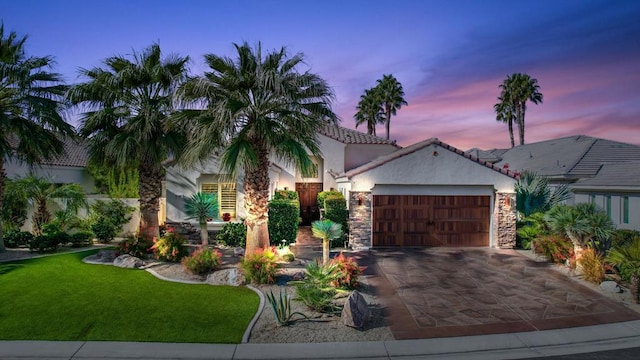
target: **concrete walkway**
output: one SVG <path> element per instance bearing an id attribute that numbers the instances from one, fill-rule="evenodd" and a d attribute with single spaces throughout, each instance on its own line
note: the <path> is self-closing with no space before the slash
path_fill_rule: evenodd
<path id="1" fill-rule="evenodd" d="M 640 347 L 640 321 L 627 322 L 583 327 L 530 332 L 430 339 L 389 341 L 381 342 L 292 344 L 179 344 L 157 343 L 105 342 L 86 342 L 20 341 L 0 341 L 0 359 L 7 359 L 210 359 L 488 359 L 518 359 L 592 352 L 636 347 Z"/>

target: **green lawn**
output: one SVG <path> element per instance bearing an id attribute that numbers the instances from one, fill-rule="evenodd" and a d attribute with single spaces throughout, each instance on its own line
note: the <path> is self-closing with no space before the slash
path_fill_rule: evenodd
<path id="1" fill-rule="evenodd" d="M 80 259 L 95 252 L 93 251 L 47 257 L 0 264 L 0 340 L 91 340 L 214 343 L 239 343 L 246 328 L 257 309 L 259 302 L 258 296 L 249 289 L 241 287 L 180 284 L 160 280 L 145 271 L 116 268 L 112 266 L 83 264 Z"/>

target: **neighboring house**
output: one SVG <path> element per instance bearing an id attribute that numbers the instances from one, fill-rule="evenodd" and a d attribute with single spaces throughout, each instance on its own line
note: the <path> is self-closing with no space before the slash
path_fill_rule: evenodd
<path id="1" fill-rule="evenodd" d="M 501 167 L 520 172 L 527 170 L 549 177 L 552 184 L 568 184 L 574 196 L 566 202 L 570 204 L 588 202 L 594 203 L 607 212 L 618 228 L 640 230 L 640 146 L 587 136 L 578 135 L 522 145 L 509 149 L 496 149 L 484 151 L 472 148 L 468 153 Z"/>

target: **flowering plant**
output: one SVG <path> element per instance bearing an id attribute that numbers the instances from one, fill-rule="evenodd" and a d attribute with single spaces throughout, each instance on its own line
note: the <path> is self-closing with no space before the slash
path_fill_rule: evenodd
<path id="1" fill-rule="evenodd" d="M 271 248 L 259 249 L 252 254 L 246 254 L 240 263 L 242 269 L 246 280 L 258 284 L 267 284 L 274 283 L 277 273 L 280 268 L 280 265 L 277 261 L 277 251 L 275 247 L 269 247 Z"/>
<path id="2" fill-rule="evenodd" d="M 159 260 L 173 262 L 179 262 L 183 257 L 187 255 L 187 251 L 184 238 L 175 233 L 171 232 L 158 239 L 154 238 L 154 244 L 151 248 L 152 250 Z"/>

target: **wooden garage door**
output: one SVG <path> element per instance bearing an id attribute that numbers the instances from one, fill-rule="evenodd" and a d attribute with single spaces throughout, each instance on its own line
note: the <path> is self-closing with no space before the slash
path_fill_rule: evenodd
<path id="1" fill-rule="evenodd" d="M 393 246 L 419 247 L 426 246 L 489 246 L 490 214 L 490 196 L 418 196 L 396 195 L 373 195 L 373 245 L 378 247 Z"/>

